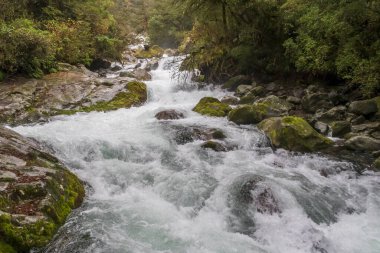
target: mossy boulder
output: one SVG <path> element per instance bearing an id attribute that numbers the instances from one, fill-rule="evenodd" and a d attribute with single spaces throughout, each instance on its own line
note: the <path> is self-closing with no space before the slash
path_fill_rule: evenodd
<path id="1" fill-rule="evenodd" d="M 231 78 L 225 83 L 224 83 L 222 87 L 230 91 L 235 91 L 239 85 L 246 84 L 251 84 L 251 78 L 248 76 L 243 75 L 239 75 Z"/>
<path id="2" fill-rule="evenodd" d="M 228 115 L 228 120 L 240 125 L 252 124 L 256 124 L 262 121 L 268 114 L 269 108 L 267 105 L 258 103 L 260 104 L 248 105 L 246 105 L 240 106 L 232 110 L 231 111 Z"/>
<path id="3" fill-rule="evenodd" d="M 162 57 L 162 56 L 164 53 L 164 49 L 156 45 L 154 45 L 148 48 L 140 49 L 135 53 L 135 57 L 141 59 L 151 58 L 156 57 Z"/>
<path id="4" fill-rule="evenodd" d="M 57 159 L 46 152 L 44 147 L 35 141 L 25 138 L 10 130 L 0 127 L 0 136 L 1 140 L 0 147 L 0 252 L 28 252 L 33 248 L 39 248 L 45 246 L 52 238 L 60 226 L 63 225 L 67 217 L 73 209 L 79 207 L 83 200 L 85 192 L 82 182 L 62 164 Z"/>
<path id="5" fill-rule="evenodd" d="M 378 158 L 374 161 L 374 162 L 373 166 L 375 171 L 380 171 L 380 157 Z"/>
<path id="6" fill-rule="evenodd" d="M 293 151 L 305 152 L 309 152 L 316 151 L 327 148 L 334 144 L 332 143 L 334 142 L 320 134 L 315 130 L 303 119 L 299 117 L 289 116 L 285 117 L 280 117 L 270 118 L 263 121 L 258 125 L 259 129 L 263 130 L 268 137 L 271 141 L 273 146 L 277 148 L 282 148 Z"/>
<path id="7" fill-rule="evenodd" d="M 200 100 L 200 101 L 192 110 L 203 115 L 217 117 L 225 117 L 232 109 L 230 106 L 219 101 L 218 99 L 210 97 L 205 97 Z"/>

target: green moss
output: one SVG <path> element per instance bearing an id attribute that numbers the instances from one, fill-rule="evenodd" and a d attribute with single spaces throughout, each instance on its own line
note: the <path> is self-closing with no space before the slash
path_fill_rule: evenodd
<path id="1" fill-rule="evenodd" d="M 272 118 L 265 120 L 257 126 L 264 131 L 268 136 L 275 147 L 283 148 L 294 151 L 308 152 L 315 151 L 326 148 L 332 145 L 333 143 L 331 140 L 325 137 L 314 130 L 304 119 L 298 117 L 290 116 L 280 118 Z"/>
<path id="2" fill-rule="evenodd" d="M 211 116 L 216 117 L 224 117 L 230 112 L 232 108 L 228 105 L 220 102 L 218 99 L 210 97 L 206 97 L 201 99 L 199 103 L 194 107 L 193 111 L 194 111 L 203 115 Z"/>
<path id="3" fill-rule="evenodd" d="M 143 59 L 146 58 L 161 57 L 163 55 L 164 51 L 163 49 L 156 45 L 153 46 L 149 48 L 149 50 L 140 49 L 135 53 L 135 57 Z"/>
<path id="4" fill-rule="evenodd" d="M 220 130 L 216 130 L 212 133 L 212 137 L 215 139 L 225 139 L 226 137 L 224 133 Z"/>
<path id="5" fill-rule="evenodd" d="M 29 252 L 29 249 L 36 247 L 41 247 L 47 244 L 51 239 L 55 232 L 57 228 L 56 224 L 50 221 L 41 220 L 36 222 L 36 223 L 19 226 L 12 223 L 11 216 L 6 214 L 0 216 L 0 238 L 4 238 L 3 241 L 7 244 L 11 245 L 18 252 Z"/>
<path id="6" fill-rule="evenodd" d="M 260 122 L 267 116 L 268 112 L 269 109 L 267 105 L 259 103 L 256 103 L 258 104 L 241 106 L 234 109 L 229 113 L 228 118 L 231 121 L 237 124 L 256 124 Z"/>

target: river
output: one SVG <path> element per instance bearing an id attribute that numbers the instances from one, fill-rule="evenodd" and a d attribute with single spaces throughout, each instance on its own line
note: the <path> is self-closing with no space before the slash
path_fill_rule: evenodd
<path id="1" fill-rule="evenodd" d="M 26 136 L 36 138 L 53 148 L 60 159 L 87 184 L 87 197 L 82 207 L 74 211 L 52 241 L 42 252 L 83 253 L 87 252 L 122 253 L 233 253 L 257 252 L 278 253 L 380 253 L 380 175 L 370 172 L 358 176 L 353 164 L 314 154 L 307 155 L 295 154 L 282 150 L 273 151 L 264 135 L 253 126 L 240 127 L 222 118 L 203 117 L 191 110 L 202 97 L 209 96 L 220 98 L 229 93 L 217 88 L 197 89 L 195 84 L 180 78 L 172 78 L 172 74 L 179 63 L 172 63 L 174 58 L 163 58 L 158 69 L 152 72 L 153 80 L 146 82 L 149 88 L 149 98 L 147 103 L 140 107 L 109 112 L 82 113 L 71 116 L 60 116 L 45 124 L 15 127 L 14 130 Z M 194 128 L 214 128 L 222 130 L 227 137 L 224 141 L 234 149 L 227 152 L 217 152 L 201 149 L 201 140 L 185 143 L 177 140 L 179 131 Z M 259 180 L 257 189 L 269 189 L 277 210 L 273 212 L 260 212 L 255 207 L 255 203 L 239 203 L 239 190 L 243 184 Z M 184 113 L 185 118 L 173 121 L 159 121 L 153 116 L 164 109 L 175 109 Z"/>

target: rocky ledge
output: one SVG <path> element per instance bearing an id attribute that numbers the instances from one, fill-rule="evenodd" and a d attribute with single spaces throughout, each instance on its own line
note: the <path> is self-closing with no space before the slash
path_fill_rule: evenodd
<path id="1" fill-rule="evenodd" d="M 82 202 L 85 194 L 85 190 L 81 181 L 53 156 L 49 154 L 45 148 L 36 141 L 23 137 L 16 133 L 8 129 L 0 127 L 0 252 L 29 252 L 30 249 L 42 247 L 49 242 L 57 230 L 65 221 L 67 217 L 73 209 L 78 207 Z"/>
<path id="2" fill-rule="evenodd" d="M 60 115 L 70 115 L 78 112 L 107 111 L 141 105 L 147 100 L 147 89 L 145 84 L 128 77 L 122 77 L 109 79 L 105 78 L 100 78 L 97 74 L 82 68 L 68 65 L 64 68 L 65 70 L 45 76 L 43 79 L 29 79 L 18 77 L 0 83 L 0 123 L 15 125 L 44 121 L 53 116 Z"/>

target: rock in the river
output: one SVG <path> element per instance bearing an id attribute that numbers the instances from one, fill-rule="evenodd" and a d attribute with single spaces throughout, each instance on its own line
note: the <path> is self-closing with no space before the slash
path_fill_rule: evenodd
<path id="1" fill-rule="evenodd" d="M 239 85 L 236 90 L 236 92 L 235 90 L 237 96 L 243 96 L 247 94 L 249 92 L 250 92 L 253 87 L 251 85 L 247 85 L 243 84 L 244 85 Z"/>
<path id="2" fill-rule="evenodd" d="M 239 75 L 239 76 L 232 77 L 232 78 L 227 81 L 227 82 L 223 84 L 223 88 L 228 90 L 231 91 L 235 91 L 239 85 L 246 84 L 250 84 L 251 82 L 251 78 L 248 76 L 243 75 Z"/>
<path id="3" fill-rule="evenodd" d="M 131 82 L 129 78 L 121 79 L 106 79 L 98 78 L 94 75 L 80 70 L 73 71 L 61 72 L 50 74 L 41 79 L 34 79 L 14 78 L 0 84 L 0 122 L 14 125 L 18 124 L 34 122 L 41 120 L 45 120 L 51 116 L 60 115 L 69 115 L 78 112 L 105 111 L 141 105 L 146 101 L 147 95 L 147 89 L 145 84 L 140 82 Z"/>
<path id="4" fill-rule="evenodd" d="M 314 129 L 315 129 L 320 133 L 324 135 L 327 135 L 329 131 L 330 128 L 329 128 L 328 124 L 318 121 L 314 123 Z"/>
<path id="5" fill-rule="evenodd" d="M 217 140 L 221 140 L 226 138 L 225 134 L 220 130 L 218 129 L 211 129 L 200 127 L 175 127 L 178 128 L 175 134 L 175 140 L 177 144 L 181 145 L 192 142 L 196 140 L 200 140 L 207 141 L 214 139 Z"/>
<path id="6" fill-rule="evenodd" d="M 222 143 L 214 141 L 208 141 L 204 143 L 200 146 L 204 149 L 211 149 L 217 152 L 226 152 L 227 150 L 227 149 Z"/>
<path id="7" fill-rule="evenodd" d="M 165 110 L 160 112 L 155 115 L 155 118 L 159 120 L 173 120 L 185 118 L 184 117 L 183 113 L 180 112 L 175 110 Z"/>
<path id="8" fill-rule="evenodd" d="M 377 113 L 378 111 L 377 105 L 375 101 L 376 100 L 370 99 L 372 100 L 368 100 L 356 101 L 352 102 L 349 107 L 349 111 L 358 115 L 362 115 L 366 116 Z"/>
<path id="9" fill-rule="evenodd" d="M 282 148 L 293 151 L 310 152 L 319 150 L 324 149 L 332 145 L 334 142 L 320 134 L 309 125 L 304 119 L 298 117 L 290 116 L 281 118 L 279 117 L 267 119 L 261 122 L 258 126 L 261 130 L 263 130 L 270 139 L 274 147 L 278 148 Z"/>
<path id="10" fill-rule="evenodd" d="M 367 136 L 363 135 L 359 135 L 361 136 L 355 136 L 346 141 L 346 146 L 350 149 L 358 151 L 376 151 L 380 150 L 380 140 Z"/>
<path id="11" fill-rule="evenodd" d="M 194 111 L 203 115 L 218 117 L 225 117 L 230 112 L 232 108 L 228 105 L 221 102 L 218 99 L 210 97 L 205 97 L 200 100 L 200 102 L 194 107 L 193 111 Z"/>
<path id="12" fill-rule="evenodd" d="M 343 137 L 343 136 L 351 131 L 351 125 L 349 122 L 345 121 L 335 121 L 331 123 L 330 126 L 332 130 L 332 136 L 335 137 Z"/>
<path id="13" fill-rule="evenodd" d="M 152 76 L 144 69 L 135 69 L 133 72 L 134 77 L 138 80 L 147 81 L 151 80 L 152 78 Z"/>
<path id="14" fill-rule="evenodd" d="M 111 66 L 113 64 L 109 61 L 104 59 L 98 58 L 94 60 L 93 60 L 89 68 L 91 71 L 95 71 L 103 69 L 109 69 Z"/>
<path id="15" fill-rule="evenodd" d="M 135 78 L 135 76 L 133 72 L 123 71 L 124 72 L 120 72 L 119 75 L 120 77 L 124 77 Z"/>
<path id="16" fill-rule="evenodd" d="M 65 221 L 67 217 L 73 209 L 79 207 L 83 200 L 85 193 L 82 182 L 54 157 L 46 152 L 44 148 L 40 144 L 33 140 L 25 138 L 10 130 L 0 127 L 0 252 L 28 252 L 33 248 L 43 247 L 50 241 L 57 230 Z"/>

